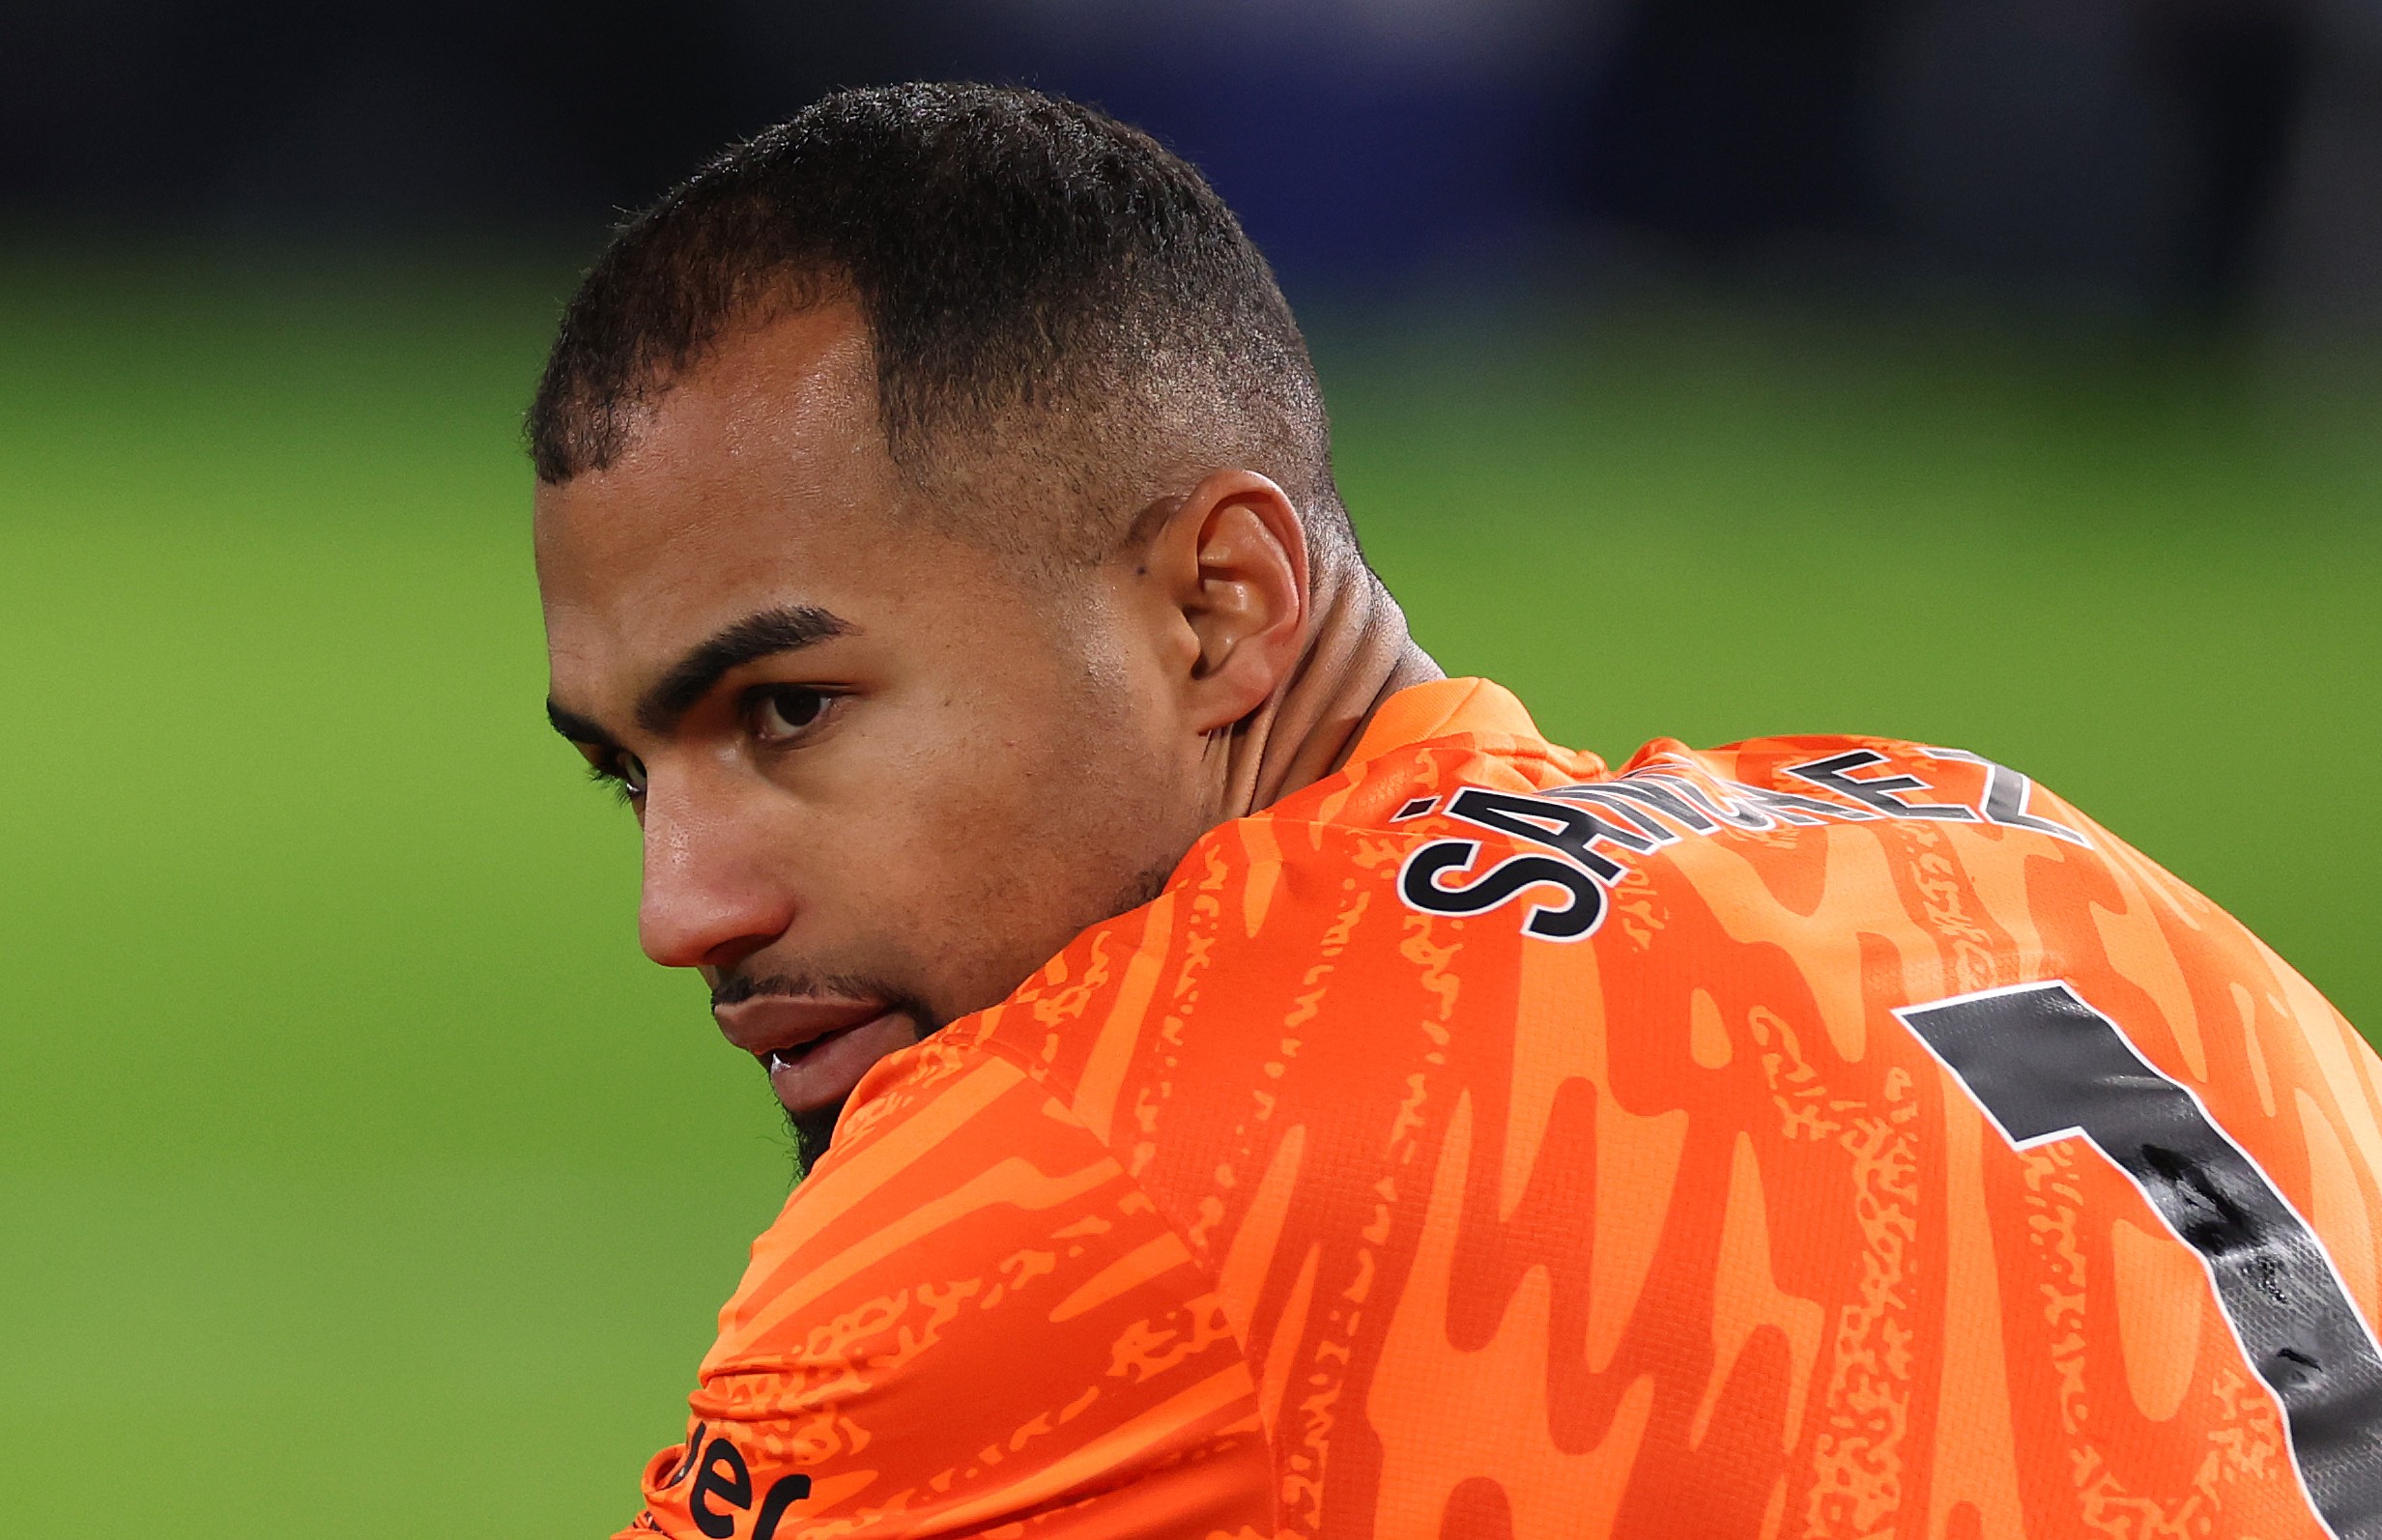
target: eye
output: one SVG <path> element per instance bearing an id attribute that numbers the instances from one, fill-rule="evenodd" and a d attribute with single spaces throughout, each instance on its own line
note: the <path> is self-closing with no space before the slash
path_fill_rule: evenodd
<path id="1" fill-rule="evenodd" d="M 645 796 L 646 792 L 647 772 L 642 761 L 634 756 L 624 753 L 614 753 L 589 764 L 588 772 L 590 780 L 611 785 L 622 802 L 632 802 Z"/>
<path id="2" fill-rule="evenodd" d="M 765 744 L 793 738 L 817 725 L 828 707 L 830 697 L 818 690 L 795 686 L 768 686 L 755 691 L 747 699 L 748 729 Z"/>

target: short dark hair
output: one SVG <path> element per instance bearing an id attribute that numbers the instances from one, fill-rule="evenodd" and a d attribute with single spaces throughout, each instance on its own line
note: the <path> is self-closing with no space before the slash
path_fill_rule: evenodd
<path id="1" fill-rule="evenodd" d="M 1355 548 L 1331 472 L 1328 418 L 1305 341 L 1269 266 L 1200 173 L 1144 133 L 1081 104 L 1024 90 L 972 84 L 912 84 L 840 92 L 718 157 L 619 229 L 569 301 L 526 425 L 537 476 L 551 485 L 607 466 L 625 446 L 639 403 L 669 387 L 732 328 L 785 304 L 851 298 L 871 331 L 879 419 L 896 466 L 925 482 L 965 446 L 1018 453 L 1069 486 L 1076 527 L 1050 536 L 1076 557 L 1106 553 L 1168 478 L 1232 465 L 1267 473 L 1296 501 L 1320 556 Z"/>

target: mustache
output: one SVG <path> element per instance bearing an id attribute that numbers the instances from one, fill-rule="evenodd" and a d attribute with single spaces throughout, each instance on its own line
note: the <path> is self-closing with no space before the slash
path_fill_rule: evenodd
<path id="1" fill-rule="evenodd" d="M 759 997 L 819 998 L 869 1001 L 882 1004 L 889 1012 L 904 1015 L 914 1023 L 922 1037 L 939 1029 L 948 1022 L 920 997 L 887 981 L 858 974 L 803 971 L 727 976 L 711 991 L 710 1006 L 715 1010 Z"/>
<path id="2" fill-rule="evenodd" d="M 831 998 L 890 1001 L 898 991 L 888 989 L 882 983 L 859 975 L 805 972 L 725 976 L 711 991 L 711 1004 L 715 1009 L 764 996 Z"/>

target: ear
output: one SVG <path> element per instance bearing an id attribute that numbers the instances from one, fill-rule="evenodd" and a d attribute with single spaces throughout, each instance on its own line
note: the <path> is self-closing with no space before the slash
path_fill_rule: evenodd
<path id="1" fill-rule="evenodd" d="M 1172 509 L 1153 508 L 1160 520 L 1136 560 L 1136 578 L 1166 635 L 1162 660 L 1193 731 L 1204 733 L 1230 727 L 1259 708 L 1290 679 L 1306 642 L 1309 603 L 1309 555 L 1301 519 L 1287 495 L 1273 481 L 1250 471 L 1227 470 L 1208 474 Z"/>

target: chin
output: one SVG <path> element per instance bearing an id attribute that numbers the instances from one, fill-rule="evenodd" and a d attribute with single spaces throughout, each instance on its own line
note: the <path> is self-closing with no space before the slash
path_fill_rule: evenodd
<path id="1" fill-rule="evenodd" d="M 786 1111 L 785 1116 L 793 1142 L 794 1179 L 797 1183 L 804 1179 L 830 1147 L 835 1125 L 843 1112 L 844 1102 L 838 1102 L 834 1106 L 801 1114 Z"/>

